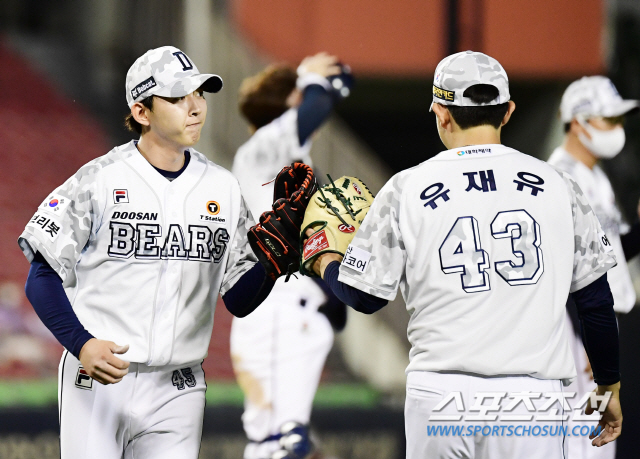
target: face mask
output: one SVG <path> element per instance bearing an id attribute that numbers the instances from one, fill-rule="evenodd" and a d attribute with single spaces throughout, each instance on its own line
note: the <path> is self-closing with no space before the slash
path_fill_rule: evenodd
<path id="1" fill-rule="evenodd" d="M 591 139 L 582 133 L 577 134 L 581 143 L 598 158 L 606 159 L 610 159 L 616 156 L 623 148 L 626 141 L 624 127 L 618 127 L 614 129 L 605 131 L 600 130 L 588 124 L 586 121 L 578 119 L 579 124 L 590 134 Z"/>

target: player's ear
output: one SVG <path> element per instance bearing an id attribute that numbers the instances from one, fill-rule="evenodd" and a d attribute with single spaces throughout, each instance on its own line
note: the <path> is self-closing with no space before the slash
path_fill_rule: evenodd
<path id="1" fill-rule="evenodd" d="M 148 115 L 149 110 L 140 102 L 135 102 L 131 107 L 131 113 L 133 117 L 140 125 L 149 127 L 150 123 Z"/>
<path id="2" fill-rule="evenodd" d="M 435 102 L 432 107 L 432 110 L 435 114 L 437 118 L 437 124 L 440 129 L 446 130 L 450 130 L 452 119 L 451 115 L 448 109 L 444 106 Z"/>
<path id="3" fill-rule="evenodd" d="M 576 136 L 581 133 L 586 136 L 587 136 L 590 140 L 591 136 L 576 118 L 573 118 L 570 123 L 570 127 L 569 132 L 570 132 Z"/>
<path id="4" fill-rule="evenodd" d="M 515 103 L 511 99 L 508 103 L 508 108 L 507 112 L 504 117 L 501 124 L 503 126 L 507 124 L 516 107 Z"/>

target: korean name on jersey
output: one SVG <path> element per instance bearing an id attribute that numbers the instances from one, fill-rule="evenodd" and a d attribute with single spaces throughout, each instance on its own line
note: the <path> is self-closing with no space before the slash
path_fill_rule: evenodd
<path id="1" fill-rule="evenodd" d="M 393 299 L 399 286 L 411 315 L 407 333 L 412 346 L 408 371 L 459 371 L 481 375 L 528 375 L 544 379 L 570 379 L 576 375 L 573 360 L 565 333 L 565 305 L 569 293 L 584 287 L 615 265 L 610 245 L 580 188 L 570 176 L 536 159 L 501 145 L 484 145 L 448 150 L 413 168 L 396 174 L 381 190 L 347 252 L 340 269 L 341 281 L 382 298 Z"/>
<path id="2" fill-rule="evenodd" d="M 191 148 L 191 161 L 181 175 L 171 182 L 157 172 L 137 150 L 134 142 L 130 142 L 87 164 L 48 197 L 25 228 L 19 243 L 30 260 L 34 250 L 41 253 L 62 279 L 67 294 L 80 321 L 88 331 L 98 338 L 130 345 L 130 350 L 123 356 L 126 360 L 154 365 L 178 364 L 197 361 L 205 358 L 213 323 L 213 315 L 219 291 L 223 294 L 257 261 L 247 242 L 246 233 L 254 222 L 241 196 L 238 182 L 231 174 Z"/>

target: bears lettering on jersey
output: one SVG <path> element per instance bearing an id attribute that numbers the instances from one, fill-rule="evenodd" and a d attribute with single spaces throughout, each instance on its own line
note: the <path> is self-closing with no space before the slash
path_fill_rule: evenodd
<path id="1" fill-rule="evenodd" d="M 219 228 L 214 231 L 207 226 L 189 225 L 186 232 L 177 224 L 171 224 L 165 238 L 161 241 L 163 232 L 160 224 L 139 223 L 135 224 L 121 221 L 111 221 L 109 227 L 111 231 L 111 240 L 108 250 L 108 255 L 117 258 L 128 258 L 133 256 L 137 259 L 178 259 L 219 263 L 223 257 L 230 239 L 228 231 L 224 228 Z"/>

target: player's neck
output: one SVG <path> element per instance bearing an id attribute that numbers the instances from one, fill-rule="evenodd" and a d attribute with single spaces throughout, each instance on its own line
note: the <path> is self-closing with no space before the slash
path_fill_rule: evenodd
<path id="1" fill-rule="evenodd" d="M 184 152 L 187 148 L 183 146 L 168 142 L 156 135 L 151 130 L 142 136 L 137 144 L 138 150 L 148 162 L 157 168 L 167 171 L 175 172 L 179 170 L 183 167 L 185 159 Z"/>
<path id="2" fill-rule="evenodd" d="M 589 151 L 580 141 L 577 136 L 569 134 L 565 135 L 565 140 L 563 144 L 563 148 L 573 157 L 585 165 L 590 169 L 594 169 L 593 168 L 597 162 L 598 158 Z"/>
<path id="3" fill-rule="evenodd" d="M 448 149 L 453 149 L 472 145 L 495 144 L 500 144 L 500 129 L 496 129 L 492 126 L 484 125 L 461 130 L 457 129 L 453 132 L 451 134 L 446 145 Z"/>

